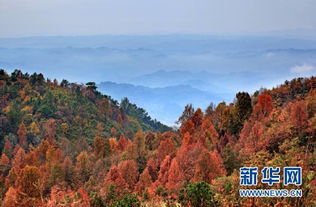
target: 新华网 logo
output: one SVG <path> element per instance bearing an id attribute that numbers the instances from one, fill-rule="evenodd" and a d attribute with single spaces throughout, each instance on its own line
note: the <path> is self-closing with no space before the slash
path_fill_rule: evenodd
<path id="1" fill-rule="evenodd" d="M 284 167 L 282 175 L 280 167 L 264 167 L 261 171 L 261 178 L 260 182 L 269 186 L 283 182 L 283 186 L 293 185 L 298 186 L 302 185 L 302 167 Z M 239 192 L 242 197 L 302 197 L 302 189 L 290 189 L 292 190 L 284 189 L 240 189 Z M 240 170 L 240 186 L 256 186 L 258 183 L 258 176 L 259 172 L 258 167 L 241 167 Z"/>

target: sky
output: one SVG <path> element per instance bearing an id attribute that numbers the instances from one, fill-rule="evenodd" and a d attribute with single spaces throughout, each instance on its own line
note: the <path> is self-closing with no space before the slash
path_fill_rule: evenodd
<path id="1" fill-rule="evenodd" d="M 316 29 L 316 0 L 0 0 L 0 37 L 42 36 L 47 35 L 84 35 L 107 34 L 143 34 L 188 33 L 209 34 L 254 33 L 259 33 L 279 31 L 308 31 Z"/>

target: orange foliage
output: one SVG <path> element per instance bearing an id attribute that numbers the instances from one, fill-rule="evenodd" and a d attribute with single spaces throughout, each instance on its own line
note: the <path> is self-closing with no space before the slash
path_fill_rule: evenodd
<path id="1" fill-rule="evenodd" d="M 298 101 L 290 105 L 291 116 L 290 119 L 295 127 L 300 128 L 301 128 L 304 126 L 306 126 L 308 117 L 307 111 L 307 107 L 305 101 Z"/>
<path id="2" fill-rule="evenodd" d="M 27 143 L 27 130 L 23 122 L 19 125 L 18 133 L 17 131 L 17 133 L 19 137 L 19 144 L 24 147 L 26 147 Z"/>
<path id="3" fill-rule="evenodd" d="M 12 156 L 12 146 L 9 140 L 7 139 L 6 139 L 4 147 L 4 153 L 8 154 L 6 155 L 8 156 Z"/>
<path id="4" fill-rule="evenodd" d="M 7 192 L 6 191 L 5 197 L 3 202 L 3 206 L 8 207 L 16 207 L 18 205 L 17 200 L 17 191 L 12 187 L 11 186 Z"/>
<path id="5" fill-rule="evenodd" d="M 104 182 L 104 186 L 108 187 L 112 184 L 114 184 L 116 192 L 120 195 L 124 193 L 128 187 L 128 185 L 124 179 L 117 166 L 113 166 L 109 171 L 106 176 Z"/>
<path id="6" fill-rule="evenodd" d="M 160 164 L 158 160 L 153 158 L 149 158 L 147 162 L 147 166 L 149 173 L 151 176 L 153 181 L 156 181 L 158 178 L 159 164 Z"/>
<path id="7" fill-rule="evenodd" d="M 273 108 L 272 97 L 270 95 L 266 94 L 263 94 L 258 97 L 258 101 L 256 105 L 254 107 L 253 113 L 253 117 L 257 120 L 259 120 L 263 118 L 264 117 L 268 116 L 270 112 L 271 112 Z"/>
<path id="8" fill-rule="evenodd" d="M 160 170 L 158 176 L 158 180 L 156 181 L 157 187 L 158 185 L 162 185 L 164 186 L 168 181 L 168 173 L 171 163 L 171 158 L 170 156 L 166 156 L 164 160 L 163 161 L 160 166 Z"/>
<path id="9" fill-rule="evenodd" d="M 164 156 L 170 155 L 172 157 L 174 156 L 176 151 L 176 147 L 172 140 L 170 138 L 166 138 L 168 139 L 161 141 L 157 151 L 157 157 L 160 162 L 166 157 Z"/>
<path id="10" fill-rule="evenodd" d="M 53 119 L 49 119 L 44 125 L 45 134 L 46 138 L 53 139 L 55 138 L 56 132 L 56 121 Z"/>
<path id="11" fill-rule="evenodd" d="M 129 193 L 137 193 L 143 200 L 145 205 L 150 205 L 156 201 L 156 206 L 161 206 L 162 199 L 168 206 L 170 197 L 177 198 L 177 194 L 184 183 L 201 182 L 212 184 L 212 190 L 215 194 L 214 198 L 223 206 L 261 206 L 269 203 L 278 206 L 295 204 L 290 200 L 279 200 L 241 199 L 234 194 L 239 186 L 239 178 L 236 170 L 242 165 L 254 164 L 261 166 L 268 161 L 273 164 L 277 163 L 303 166 L 303 178 L 308 184 L 301 186 L 310 188 L 307 196 L 300 200 L 298 204 L 307 205 L 313 203 L 315 180 L 312 173 L 313 167 L 313 147 L 315 143 L 315 111 L 316 101 L 315 78 L 305 82 L 301 78 L 275 89 L 265 90 L 263 95 L 248 97 L 247 108 L 240 104 L 227 104 L 223 101 L 215 108 L 211 105 L 204 116 L 201 109 L 194 110 L 189 104 L 178 121 L 181 125 L 178 130 L 172 130 L 165 132 L 140 131 L 143 125 L 130 116 L 126 115 L 122 107 L 109 98 L 98 98 L 106 96 L 99 95 L 92 83 L 88 88 L 75 84 L 67 84 L 64 80 L 64 86 L 59 87 L 57 82 L 46 81 L 47 85 L 29 85 L 20 73 L 18 79 L 10 82 L 13 86 L 18 80 L 20 85 L 26 84 L 25 89 L 19 89 L 18 98 L 23 101 L 20 107 L 10 103 L 11 95 L 5 95 L 0 98 L 0 104 L 3 109 L 0 118 L 0 128 L 9 124 L 6 114 L 13 110 L 26 112 L 31 114 L 22 115 L 16 134 L 7 133 L 2 138 L 3 149 L 0 161 L 0 182 L 3 186 L 2 190 L 3 206 L 7 207 L 20 206 L 24 207 L 39 206 L 55 207 L 60 206 L 86 207 L 93 206 L 107 206 Z M 53 103 L 58 104 L 54 113 L 56 120 L 45 117 L 35 107 L 28 104 L 45 96 L 48 89 L 55 89 L 57 95 L 60 91 L 65 98 L 57 99 Z M 89 103 L 98 114 L 92 114 L 81 104 L 74 110 L 63 105 L 72 105 L 71 101 L 83 99 L 81 93 L 90 99 Z M 37 91 L 33 88 L 41 86 L 41 91 Z M 246 108 L 247 114 L 239 111 Z M 91 136 L 96 136 L 91 144 Z M 2 87 L 7 81 L 1 81 Z M 94 119 L 96 115 L 103 118 Z M 16 126 L 8 128 L 16 130 Z M 146 201 L 148 193 L 150 201 Z M 86 117 L 93 118 L 91 122 Z M 105 137 L 110 134 L 112 138 Z M 251 100 L 255 105 L 251 105 Z"/>
<path id="12" fill-rule="evenodd" d="M 201 109 L 199 108 L 198 108 L 191 118 L 192 122 L 193 122 L 194 126 L 196 129 L 200 127 L 202 123 L 203 119 L 203 113 Z"/>
<path id="13" fill-rule="evenodd" d="M 132 191 L 134 189 L 134 185 L 136 184 L 138 177 L 138 170 L 136 162 L 133 160 L 125 160 L 127 161 L 122 161 L 118 166 L 118 171 L 119 169 L 120 173 L 127 184 L 129 189 Z"/>
<path id="14" fill-rule="evenodd" d="M 19 148 L 13 159 L 12 163 L 12 167 L 18 169 L 20 169 L 24 167 L 26 163 L 25 162 L 26 154 L 25 156 L 25 151 L 21 148 Z"/>
<path id="15" fill-rule="evenodd" d="M 209 119 L 204 119 L 202 125 L 202 130 L 203 132 L 201 138 L 200 136 L 200 140 L 203 144 L 203 142 L 209 142 L 210 145 L 214 145 L 218 144 L 218 136 L 219 136 L 214 126 Z M 208 140 L 205 140 L 206 139 Z"/>
<path id="16" fill-rule="evenodd" d="M 150 187 L 152 183 L 152 179 L 149 173 L 148 168 L 145 168 L 145 169 L 141 175 L 140 176 L 139 181 L 136 186 L 136 191 L 140 193 L 145 192 L 143 191 Z"/>
<path id="17" fill-rule="evenodd" d="M 10 164 L 10 160 L 9 159 L 6 155 L 6 154 L 3 153 L 1 157 L 0 164 L 0 165 L 5 166 Z"/>
<path id="18" fill-rule="evenodd" d="M 43 204 L 41 198 L 41 194 L 39 186 L 40 176 L 41 176 L 40 171 L 37 167 L 33 166 L 29 166 L 27 165 L 26 167 L 22 169 L 20 173 L 16 182 L 17 188 L 17 200 L 18 206 L 23 206 L 27 207 L 32 206 L 40 206 Z"/>
<path id="19" fill-rule="evenodd" d="M 181 134 L 184 135 L 186 133 L 193 134 L 195 130 L 195 127 L 193 122 L 191 121 L 193 120 L 189 120 L 185 122 L 184 122 L 181 127 L 180 130 Z"/>
<path id="20" fill-rule="evenodd" d="M 121 135 L 119 140 L 118 143 L 118 149 L 121 151 L 125 151 L 125 149 L 126 151 L 127 141 L 124 135 Z"/>
<path id="21" fill-rule="evenodd" d="M 182 185 L 184 181 L 184 176 L 182 171 L 181 171 L 176 158 L 174 158 L 171 162 L 171 164 L 168 173 L 168 182 L 166 183 L 166 187 L 172 190 L 177 191 L 179 190 Z"/>

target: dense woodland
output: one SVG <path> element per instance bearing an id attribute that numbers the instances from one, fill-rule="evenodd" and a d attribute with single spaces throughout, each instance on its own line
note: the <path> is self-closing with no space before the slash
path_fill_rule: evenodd
<path id="1" fill-rule="evenodd" d="M 179 129 L 172 129 L 151 118 L 144 110 L 124 99 L 120 103 L 98 92 L 95 83 L 89 82 L 85 85 L 47 79 L 41 74 L 25 74 L 18 70 L 8 75 L 4 70 L 0 70 L 0 146 L 1 150 L 0 171 L 0 198 L 2 206 L 9 207 L 19 206 L 24 207 L 38 206 L 105 207 L 174 206 L 178 205 L 192 207 L 227 206 L 311 206 L 316 203 L 316 153 L 315 149 L 316 137 L 316 77 L 300 78 L 289 81 L 271 90 L 262 89 L 250 95 L 246 92 L 237 93 L 233 104 L 220 103 L 216 106 L 212 103 L 206 110 L 194 109 L 191 105 L 187 105 L 178 121 Z M 301 166 L 303 170 L 303 198 L 239 198 L 239 170 L 240 166 Z M 281 183 L 271 187 L 260 183 L 256 188 L 288 188 Z"/>

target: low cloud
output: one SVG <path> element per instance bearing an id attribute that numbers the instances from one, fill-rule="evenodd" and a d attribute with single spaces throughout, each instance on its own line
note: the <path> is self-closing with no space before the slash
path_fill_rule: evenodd
<path id="1" fill-rule="evenodd" d="M 291 73 L 304 74 L 310 73 L 312 72 L 316 72 L 316 67 L 313 65 L 308 64 L 304 64 L 302 65 L 296 65 L 290 69 Z"/>

